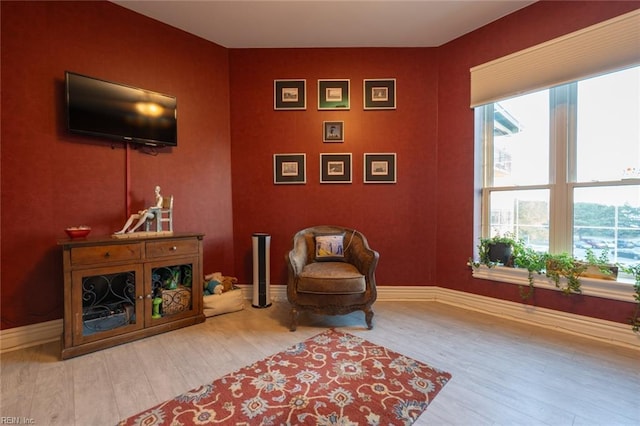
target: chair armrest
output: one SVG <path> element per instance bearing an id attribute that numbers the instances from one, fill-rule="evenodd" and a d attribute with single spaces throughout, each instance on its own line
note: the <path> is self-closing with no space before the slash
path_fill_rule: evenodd
<path id="1" fill-rule="evenodd" d="M 379 254 L 377 251 L 367 248 L 352 254 L 349 259 L 349 263 L 351 263 L 364 275 L 370 278 L 372 278 L 379 259 Z"/>
<path id="2" fill-rule="evenodd" d="M 302 271 L 307 262 L 307 248 L 305 244 L 300 243 L 296 243 L 293 248 L 288 254 L 287 259 L 292 272 L 297 277 Z"/>
<path id="3" fill-rule="evenodd" d="M 379 258 L 379 253 L 369 247 L 363 236 L 360 235 L 354 238 L 345 254 L 347 262 L 351 263 L 364 275 L 373 281 L 374 274 Z"/>

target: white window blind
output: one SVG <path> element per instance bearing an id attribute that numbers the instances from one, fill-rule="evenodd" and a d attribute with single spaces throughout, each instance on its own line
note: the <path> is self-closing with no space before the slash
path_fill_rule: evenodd
<path id="1" fill-rule="evenodd" d="M 471 108 L 519 95 L 559 85 L 640 64 L 640 9 L 634 11 L 532 47 L 475 67 L 471 68 Z"/>

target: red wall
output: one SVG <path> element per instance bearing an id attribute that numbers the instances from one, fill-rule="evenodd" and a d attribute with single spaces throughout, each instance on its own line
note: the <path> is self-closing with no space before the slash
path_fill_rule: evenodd
<path id="1" fill-rule="evenodd" d="M 271 263 L 271 284 L 285 284 L 287 275 L 284 257 L 289 249 L 292 235 L 303 227 L 325 223 L 352 226 L 365 233 L 371 245 L 382 254 L 376 275 L 379 285 L 433 285 L 521 302 L 517 286 L 473 279 L 466 263 L 477 243 L 473 238 L 474 183 L 473 111 L 470 107 L 469 68 L 638 8 L 638 2 L 540 2 L 436 49 L 251 49 L 230 51 L 234 227 L 236 269 L 241 282 L 251 283 L 251 233 L 266 232 L 272 234 Z M 633 304 L 591 297 L 567 297 L 555 291 L 537 290 L 531 304 L 625 323 L 633 312 Z M 398 156 L 398 183 L 394 185 L 362 184 L 362 156 L 363 152 L 396 152 Z M 362 111 L 362 79 L 392 77 L 397 79 L 397 111 Z M 319 156 L 321 152 L 353 152 L 354 178 L 352 185 L 319 184 Z M 307 185 L 273 185 L 272 156 L 276 153 L 307 153 Z M 273 111 L 273 79 L 307 79 L 307 111 Z M 317 111 L 317 79 L 351 79 L 351 111 Z M 345 120 L 345 138 L 344 144 L 322 144 L 322 120 Z"/>
<path id="2" fill-rule="evenodd" d="M 382 254 L 377 275 L 381 285 L 398 284 L 435 285 L 436 178 L 437 132 L 437 49 L 251 49 L 230 51 L 231 87 L 233 202 L 236 269 L 241 282 L 252 282 L 251 259 L 251 235 L 255 232 L 271 233 L 271 284 L 286 284 L 285 254 L 290 248 L 291 238 L 296 231 L 311 225 L 332 224 L 356 228 L 368 237 L 370 245 Z M 307 79 L 307 111 L 273 111 L 273 79 Z M 396 78 L 397 110 L 363 111 L 363 82 L 364 78 Z M 273 185 L 273 153 L 306 153 L 307 181 L 306 185 Z M 363 153 L 397 152 L 397 184 L 363 184 Z M 317 111 L 317 79 L 350 79 L 351 108 L 347 111 Z M 352 153 L 352 184 L 319 184 L 319 153 Z M 345 143 L 322 143 L 322 123 L 326 121 L 344 121 Z"/>
<path id="3" fill-rule="evenodd" d="M 434 285 L 520 302 L 516 286 L 473 279 L 465 263 L 473 249 L 473 115 L 469 105 L 469 71 L 470 67 L 637 8 L 638 2 L 539 2 L 439 48 L 370 49 L 225 49 L 107 2 L 1 2 L 2 59 L 1 186 L 1 325 L 3 329 L 62 318 L 62 273 L 60 248 L 55 243 L 67 225 L 90 224 L 94 235 L 106 235 L 121 227 L 128 214 L 151 203 L 155 184 L 176 196 L 176 230 L 205 232 L 205 272 L 221 271 L 238 277 L 241 283 L 251 283 L 251 234 L 258 231 L 272 234 L 271 284 L 286 283 L 285 257 L 292 235 L 303 227 L 325 223 L 351 226 L 363 232 L 381 255 L 377 276 L 380 285 Z M 69 135 L 64 129 L 63 77 L 66 69 L 178 96 L 179 146 L 152 156 L 88 138 Z M 553 291 L 538 290 L 532 304 L 626 323 L 634 305 L 579 295 L 566 298 Z M 362 111 L 362 80 L 366 78 L 397 78 L 397 110 L 388 111 Z M 396 152 L 398 161 L 398 183 L 391 185 L 362 183 L 364 152 Z M 307 111 L 273 111 L 273 79 L 307 79 Z M 347 111 L 317 111 L 317 79 L 351 79 L 351 109 Z M 303 185 L 273 185 L 274 153 L 307 153 L 307 183 Z M 350 152 L 353 156 L 353 184 L 319 184 L 319 153 Z M 322 143 L 322 120 L 344 120 L 346 141 L 339 145 Z"/>
<path id="4" fill-rule="evenodd" d="M 121 227 L 129 213 L 152 204 L 154 185 L 161 185 L 164 194 L 175 195 L 175 230 L 205 232 L 205 271 L 233 270 L 229 118 L 228 50 L 134 13 L 108 2 L 1 2 L 2 55 L 1 70 L 2 98 L 1 217 L 1 324 L 3 329 L 61 318 L 63 310 L 62 254 L 55 240 L 65 237 L 64 227 L 83 224 L 93 226 L 92 235 L 107 235 Z M 64 122 L 64 75 L 65 69 L 177 96 L 179 116 L 178 147 L 160 150 L 155 157 L 92 138 L 68 135 Z"/>
<path id="5" fill-rule="evenodd" d="M 439 50 L 438 154 L 437 159 L 438 188 L 437 193 L 437 279 L 438 286 L 509 300 L 521 302 L 517 286 L 473 279 L 465 263 L 477 242 L 473 238 L 474 178 L 474 143 L 473 110 L 469 108 L 470 98 L 469 68 L 532 46 L 636 9 L 640 6 L 639 2 L 549 2 L 543 1 L 521 10 L 443 46 Z M 633 311 L 633 304 L 592 297 L 571 296 L 567 297 L 556 291 L 537 289 L 529 303 L 548 308 L 620 322 L 627 322 Z"/>

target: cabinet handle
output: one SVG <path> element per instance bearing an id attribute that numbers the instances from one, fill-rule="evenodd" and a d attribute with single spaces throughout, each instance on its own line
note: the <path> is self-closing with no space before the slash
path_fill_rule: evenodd
<path id="1" fill-rule="evenodd" d="M 172 251 L 176 251 L 177 249 L 177 247 L 176 246 L 172 246 L 170 250 Z"/>
<path id="2" fill-rule="evenodd" d="M 108 252 L 106 252 L 104 256 L 104 257 L 109 258 L 110 257 L 110 253 Z"/>
<path id="3" fill-rule="evenodd" d="M 144 299 L 144 296 L 140 295 L 141 296 L 138 296 L 139 301 L 140 300 Z"/>
<path id="4" fill-rule="evenodd" d="M 146 297 L 147 299 L 151 299 L 152 298 L 152 294 L 147 294 Z"/>

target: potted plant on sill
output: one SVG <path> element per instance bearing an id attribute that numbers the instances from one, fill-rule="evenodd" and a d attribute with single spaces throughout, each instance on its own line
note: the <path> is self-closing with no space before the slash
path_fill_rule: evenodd
<path id="1" fill-rule="evenodd" d="M 484 265 L 490 268 L 499 265 L 527 269 L 529 286 L 525 291 L 525 286 L 520 286 L 520 295 L 525 300 L 531 297 L 534 291 L 535 274 L 541 275 L 544 273 L 565 295 L 582 293 L 580 278 L 589 277 L 608 280 L 616 280 L 620 266 L 609 263 L 607 250 L 606 249 L 597 257 L 592 249 L 587 249 L 586 260 L 579 260 L 565 252 L 558 254 L 552 254 L 545 252 L 538 252 L 531 248 L 526 246 L 522 240 L 517 240 L 508 235 L 482 238 L 478 246 L 479 256 L 479 261 L 469 260 L 469 264 L 474 268 Z M 640 284 L 637 283 L 638 311 L 634 316 L 634 322 L 640 332 Z M 505 249 L 503 253 L 496 254 L 496 250 Z M 562 278 L 566 278 L 566 285 L 563 286 Z"/>
<path id="2" fill-rule="evenodd" d="M 546 277 L 552 280 L 556 287 L 560 289 L 565 295 L 574 294 L 579 294 L 582 292 L 580 279 L 586 269 L 586 265 L 567 253 L 553 254 L 546 252 L 538 252 L 520 242 L 514 246 L 513 262 L 515 267 L 527 269 L 528 273 L 529 288 L 526 291 L 521 285 L 520 290 L 521 297 L 526 300 L 532 296 L 534 289 L 534 274 L 542 275 L 544 273 Z M 566 286 L 562 286 L 562 278 L 566 278 Z"/>
<path id="3" fill-rule="evenodd" d="M 508 234 L 504 236 L 498 236 L 487 238 L 482 238 L 478 246 L 479 257 L 479 261 L 474 261 L 470 257 L 469 264 L 474 268 L 478 268 L 481 264 L 491 268 L 497 265 L 527 269 L 529 286 L 526 291 L 524 286 L 519 286 L 519 291 L 522 298 L 527 299 L 531 297 L 535 288 L 534 285 L 534 274 L 540 275 L 545 268 L 545 254 L 538 252 L 531 248 L 526 246 L 522 240 L 513 238 Z"/>
<path id="4" fill-rule="evenodd" d="M 586 256 L 586 268 L 582 276 L 606 280 L 616 280 L 618 275 L 619 266 L 611 264 L 608 257 L 608 248 L 603 249 L 599 256 L 596 256 L 592 248 L 587 248 L 585 256 Z"/>
<path id="5" fill-rule="evenodd" d="M 565 294 L 577 293 L 581 293 L 581 285 L 580 278 L 587 277 L 609 280 L 617 280 L 619 267 L 608 262 L 608 250 L 603 250 L 600 256 L 596 256 L 592 249 L 586 249 L 586 260 L 578 260 L 573 256 L 565 252 L 557 255 L 551 254 L 546 254 L 546 276 L 552 279 L 557 287 L 561 289 Z M 567 287 L 560 287 L 560 277 L 565 277 L 567 280 Z"/>
<path id="6" fill-rule="evenodd" d="M 478 247 L 480 262 L 488 267 L 492 267 L 498 264 L 501 264 L 505 266 L 513 266 L 512 256 L 514 249 L 520 242 L 516 241 L 510 234 L 506 234 L 503 236 L 497 235 L 497 236 L 486 238 L 481 238 Z"/>
<path id="7" fill-rule="evenodd" d="M 554 282 L 555 286 L 561 290 L 566 295 L 574 293 L 582 294 L 580 278 L 587 268 L 586 264 L 578 261 L 575 257 L 565 252 L 558 254 L 545 254 L 545 274 Z M 562 277 L 566 278 L 566 286 L 561 286 L 560 280 Z"/>

